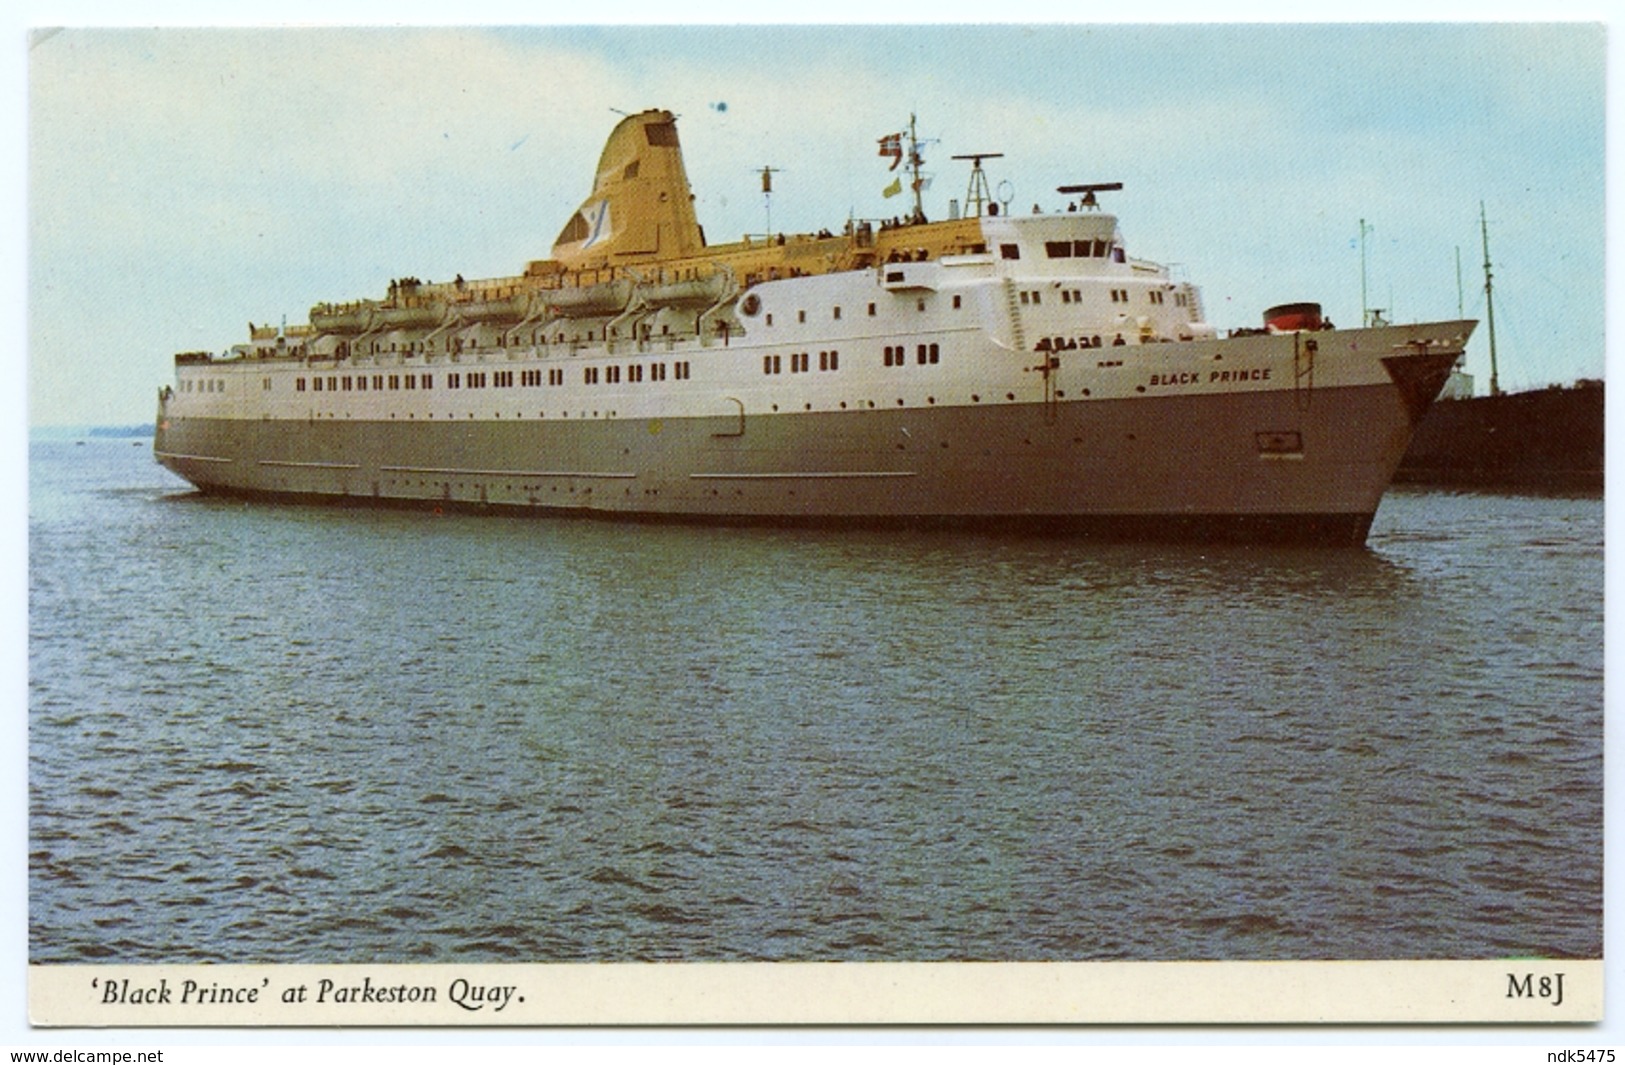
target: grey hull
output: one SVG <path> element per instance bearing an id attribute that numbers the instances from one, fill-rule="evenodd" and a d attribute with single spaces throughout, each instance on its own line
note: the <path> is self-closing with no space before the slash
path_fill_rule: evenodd
<path id="1" fill-rule="evenodd" d="M 1318 390 L 1308 397 L 1288 391 L 1038 404 L 1022 403 L 663 419 L 277 420 L 173 417 L 161 422 L 154 444 L 159 461 L 204 491 L 256 497 L 356 503 L 492 508 L 602 516 L 720 521 L 865 524 L 896 522 L 1053 528 L 1106 535 L 1360 543 L 1411 436 L 1416 405 L 1392 385 Z"/>

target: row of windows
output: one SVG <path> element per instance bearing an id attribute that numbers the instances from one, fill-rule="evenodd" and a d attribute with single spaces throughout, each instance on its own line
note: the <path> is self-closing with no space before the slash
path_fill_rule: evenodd
<path id="1" fill-rule="evenodd" d="M 1052 259 L 1078 257 L 1091 257 L 1106 258 L 1110 254 L 1111 246 L 1107 240 L 1096 239 L 1092 240 L 1075 240 L 1047 241 L 1045 245 L 1048 257 Z"/>
<path id="2" fill-rule="evenodd" d="M 962 308 L 962 295 L 952 295 L 951 302 L 952 308 L 956 310 Z M 876 303 L 868 303 L 867 308 L 867 314 L 872 317 L 877 314 Z M 805 310 L 797 310 L 797 323 L 805 323 L 807 319 Z M 833 306 L 832 311 L 832 317 L 836 320 L 841 320 L 841 310 L 840 306 Z M 764 315 L 764 324 L 770 327 L 774 324 L 772 312 Z M 926 308 L 926 301 L 919 298 L 916 302 L 918 311 L 924 312 Z"/>
<path id="3" fill-rule="evenodd" d="M 181 390 L 186 393 L 195 391 L 211 393 L 222 392 L 226 391 L 226 382 L 222 379 L 211 378 L 207 379 L 187 379 L 180 382 Z"/>
<path id="4" fill-rule="evenodd" d="M 622 382 L 622 367 L 616 364 L 606 367 L 583 367 L 583 384 L 594 385 L 601 383 L 618 384 Z M 640 363 L 625 366 L 625 379 L 627 383 L 642 383 L 645 379 L 645 366 Z M 688 380 L 690 376 L 690 364 L 684 360 L 671 364 L 671 378 L 675 380 Z M 667 367 L 663 362 L 647 366 L 647 377 L 650 382 L 667 380 Z M 549 384 L 563 384 L 563 370 L 549 370 Z"/>
<path id="5" fill-rule="evenodd" d="M 378 391 L 388 390 L 413 390 L 419 387 L 426 390 L 433 389 L 433 374 L 398 374 L 380 375 L 350 375 L 312 378 L 309 383 L 311 391 L 368 391 L 370 383 L 371 390 Z M 298 393 L 307 390 L 307 378 L 296 378 L 295 389 Z M 457 375 L 451 375 L 452 381 L 455 382 Z M 458 387 L 455 383 L 451 383 L 449 387 Z"/>
<path id="6" fill-rule="evenodd" d="M 550 341 L 538 330 L 532 330 L 527 341 L 523 336 L 508 337 L 505 333 L 497 333 L 492 341 L 483 343 L 473 338 L 450 337 L 446 339 L 445 350 L 453 354 L 489 347 L 503 348 L 552 343 L 580 342 L 583 338 L 579 333 L 568 338 L 564 332 L 557 332 Z M 433 340 L 398 342 L 373 341 L 368 344 L 357 344 L 353 348 L 349 342 L 341 342 L 336 352 L 341 358 L 352 355 L 397 353 L 411 355 L 430 353 L 437 351 L 437 342 Z M 619 338 L 619 331 L 611 329 L 606 338 Z M 670 335 L 669 324 L 662 327 L 662 336 Z M 649 328 L 645 326 L 643 339 L 650 339 Z M 835 308 L 835 317 L 840 318 L 839 308 Z M 596 330 L 590 335 L 597 337 Z"/>
<path id="7" fill-rule="evenodd" d="M 433 374 L 379 374 L 299 378 L 295 380 L 295 391 L 366 391 L 434 389 Z M 515 387 L 515 371 L 451 373 L 446 375 L 445 387 L 449 390 Z M 625 367 L 625 380 L 630 383 L 649 381 L 665 381 L 668 376 L 668 367 L 663 362 L 649 365 L 635 364 Z M 525 370 L 517 374 L 521 387 L 539 387 L 543 384 L 542 370 Z M 690 378 L 690 363 L 677 361 L 670 368 L 671 379 L 686 380 Z M 621 383 L 622 366 L 603 367 L 603 380 L 607 383 Z M 564 385 L 564 368 L 549 368 L 546 383 L 550 386 Z M 585 367 L 584 384 L 600 383 L 600 367 Z M 183 382 L 183 389 L 190 390 L 191 381 Z"/>
<path id="8" fill-rule="evenodd" d="M 1080 289 L 1062 289 L 1061 293 L 1062 303 L 1076 304 L 1084 302 Z M 1041 291 L 1021 291 L 1018 296 L 1021 304 L 1041 305 Z M 1115 303 L 1126 303 L 1131 300 L 1128 290 L 1114 288 L 1109 290 L 1111 301 Z M 1162 290 L 1152 289 L 1147 292 L 1148 302 L 1159 305 L 1165 303 L 1165 294 Z M 1181 306 L 1187 305 L 1184 293 L 1176 295 L 1176 303 Z"/>
<path id="9" fill-rule="evenodd" d="M 940 360 L 940 350 L 937 343 L 916 345 L 916 363 L 920 365 L 937 364 Z M 883 364 L 889 367 L 906 365 L 906 346 L 886 346 L 883 351 Z"/>
<path id="10" fill-rule="evenodd" d="M 390 342 L 374 341 L 364 345 L 356 345 L 353 353 L 360 354 L 402 353 L 417 354 L 437 351 L 437 342 L 433 340 Z M 446 339 L 445 350 L 454 354 L 489 346 L 501 348 L 508 346 L 506 333 L 498 332 L 490 343 L 483 344 L 475 338 L 451 337 Z M 545 342 L 539 331 L 531 331 L 528 343 L 532 345 Z M 339 347 L 339 354 L 347 356 L 353 352 L 348 342 L 342 342 Z M 513 346 L 518 347 L 526 343 L 521 337 L 513 337 Z M 564 333 L 558 333 L 556 340 L 562 344 Z"/>
<path id="11" fill-rule="evenodd" d="M 818 369 L 822 372 L 839 370 L 839 352 L 831 350 L 818 352 Z M 790 373 L 810 372 L 810 353 L 806 352 L 790 353 Z M 782 357 L 778 355 L 765 355 L 763 359 L 763 373 L 768 375 L 783 373 Z"/>

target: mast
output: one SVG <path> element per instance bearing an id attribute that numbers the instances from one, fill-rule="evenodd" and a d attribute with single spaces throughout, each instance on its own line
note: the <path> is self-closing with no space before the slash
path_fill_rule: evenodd
<path id="1" fill-rule="evenodd" d="M 916 128 L 916 116 L 911 111 L 909 129 L 909 161 L 912 174 L 912 188 L 914 200 L 914 211 L 912 221 L 916 223 L 923 223 L 927 220 L 923 210 L 921 172 L 923 160 L 920 154 Z"/>
<path id="2" fill-rule="evenodd" d="M 1490 379 L 1490 395 L 1495 396 L 1501 394 L 1498 382 L 1497 358 L 1493 307 L 1492 270 L 1487 237 L 1487 220 L 1485 214 L 1484 203 L 1481 199 L 1481 234 L 1484 256 L 1484 273 L 1485 277 L 1486 311 L 1490 353 L 1491 374 Z"/>
<path id="3" fill-rule="evenodd" d="M 956 160 L 970 159 L 973 164 L 965 199 L 966 215 L 979 217 L 985 213 L 985 207 L 992 199 L 985 172 L 982 167 L 982 160 L 989 158 L 1002 158 L 1002 153 L 972 153 L 951 156 Z"/>
<path id="4" fill-rule="evenodd" d="M 764 199 L 764 207 L 766 214 L 766 229 L 767 239 L 771 242 L 773 235 L 771 220 L 772 175 L 780 171 L 780 169 L 765 164 L 759 171 Z"/>
<path id="5" fill-rule="evenodd" d="M 1361 320 L 1362 326 L 1371 326 L 1371 321 L 1367 291 L 1367 263 L 1365 239 L 1367 234 L 1373 227 L 1368 226 L 1362 217 L 1359 221 L 1359 232 L 1361 263 L 1361 291 L 1362 311 Z"/>

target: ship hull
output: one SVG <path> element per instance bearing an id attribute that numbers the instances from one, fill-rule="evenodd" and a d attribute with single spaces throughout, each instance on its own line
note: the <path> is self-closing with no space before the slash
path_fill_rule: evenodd
<path id="1" fill-rule="evenodd" d="M 155 448 L 159 461 L 206 492 L 281 500 L 468 508 L 632 518 L 803 524 L 916 524 L 1051 529 L 1114 537 L 1360 544 L 1411 435 L 1416 401 L 1393 384 L 1131 399 L 658 418 L 296 421 L 195 417 L 161 422 Z"/>
<path id="2" fill-rule="evenodd" d="M 1441 401 L 1435 404 L 1418 426 L 1411 445 L 1396 474 L 1397 482 L 1542 492 L 1600 493 L 1603 489 L 1605 460 L 1604 389 L 1600 382 L 1595 385 Z"/>
<path id="3" fill-rule="evenodd" d="M 849 221 L 841 235 L 827 230 L 710 246 L 699 229 L 670 111 L 626 115 L 608 138 L 590 193 L 561 231 L 550 259 L 529 263 L 523 276 L 443 283 L 397 280 L 383 299 L 313 307 L 309 327 L 256 327 L 226 354 L 179 353 L 174 385 L 160 390 L 157 459 L 204 491 L 252 497 L 725 522 L 978 525 L 1055 528 L 1114 536 L 1361 543 L 1414 428 L 1460 356 L 1474 322 L 1449 321 L 1335 330 L 1313 304 L 1285 304 L 1223 338 L 1204 318 L 1199 290 L 1166 266 L 1129 256 L 1117 220 L 1093 199 L 1019 217 L 990 207 L 930 223 L 919 203 L 907 222 Z"/>

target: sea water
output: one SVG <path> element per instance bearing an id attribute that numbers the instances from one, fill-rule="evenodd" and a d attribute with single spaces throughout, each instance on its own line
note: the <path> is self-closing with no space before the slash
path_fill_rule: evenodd
<path id="1" fill-rule="evenodd" d="M 1600 957 L 1602 952 L 1603 510 L 1601 499 L 1391 491 L 1364 549 L 1198 547 L 956 532 L 747 529 L 251 504 L 200 497 L 152 462 L 149 441 L 37 437 L 31 445 L 29 519 L 29 949 L 31 962 L 327 962 L 665 960 L 1012 960 Z"/>

